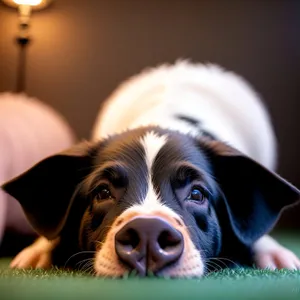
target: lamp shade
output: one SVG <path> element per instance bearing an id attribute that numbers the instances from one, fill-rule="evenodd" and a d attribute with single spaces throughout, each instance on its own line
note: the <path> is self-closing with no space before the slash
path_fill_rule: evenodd
<path id="1" fill-rule="evenodd" d="M 45 8 L 54 0 L 2 0 L 3 2 L 9 6 L 14 8 L 18 8 L 20 4 L 21 5 L 27 5 L 31 6 L 31 9 L 34 10 L 40 10 Z"/>

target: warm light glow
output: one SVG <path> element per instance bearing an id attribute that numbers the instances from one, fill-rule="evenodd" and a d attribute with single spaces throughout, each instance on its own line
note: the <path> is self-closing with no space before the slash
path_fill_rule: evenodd
<path id="1" fill-rule="evenodd" d="M 49 6 L 53 1 L 54 0 L 2 0 L 4 3 L 11 7 L 15 8 L 26 7 L 26 6 L 31 8 L 30 9 L 34 11 L 38 11 L 43 9 Z M 1 3 L 1 0 L 0 1 Z"/>
<path id="2" fill-rule="evenodd" d="M 12 1 L 19 5 L 26 5 L 35 6 L 41 4 L 43 0 L 14 0 Z"/>

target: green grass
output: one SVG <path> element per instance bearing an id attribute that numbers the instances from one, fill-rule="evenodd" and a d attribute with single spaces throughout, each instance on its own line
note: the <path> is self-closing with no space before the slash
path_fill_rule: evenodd
<path id="1" fill-rule="evenodd" d="M 12 270 L 8 268 L 8 260 L 3 258 L 0 262 L 0 299 L 106 299 L 165 299 L 270 299 L 300 299 L 300 271 L 276 270 L 277 271 L 250 269 L 227 269 L 213 273 L 201 279 L 191 279 L 187 280 L 181 279 L 139 278 L 130 276 L 124 279 L 107 279 L 94 277 L 78 272 L 69 272 L 53 268 L 49 271 L 41 270 Z M 300 235 L 278 235 L 281 242 L 300 255 Z"/>

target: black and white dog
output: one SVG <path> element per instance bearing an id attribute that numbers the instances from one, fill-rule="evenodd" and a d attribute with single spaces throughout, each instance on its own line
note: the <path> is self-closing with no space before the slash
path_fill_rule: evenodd
<path id="1" fill-rule="evenodd" d="M 283 208 L 295 203 L 299 197 L 299 190 L 274 173 L 276 154 L 275 138 L 268 115 L 258 96 L 243 79 L 214 65 L 193 64 L 182 61 L 172 65 L 164 65 L 144 72 L 123 83 L 106 102 L 95 125 L 92 142 L 84 142 L 63 153 L 57 154 L 42 161 L 25 173 L 5 184 L 3 189 L 20 201 L 29 220 L 41 237 L 31 246 L 23 250 L 12 262 L 12 267 L 47 267 L 51 265 L 75 267 L 74 254 L 91 252 L 94 273 L 99 276 L 119 277 L 133 270 L 142 276 L 149 274 L 174 277 L 202 277 L 214 263 L 214 259 L 224 260 L 222 265 L 235 265 L 277 268 L 300 269 L 300 263 L 297 257 L 266 234 L 272 229 Z"/>

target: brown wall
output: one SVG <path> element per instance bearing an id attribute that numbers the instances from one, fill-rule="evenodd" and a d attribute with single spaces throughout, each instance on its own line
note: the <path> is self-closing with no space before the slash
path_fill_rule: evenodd
<path id="1" fill-rule="evenodd" d="M 107 1 L 93 0 L 57 0 L 51 7 L 33 15 L 31 28 L 32 42 L 28 50 L 27 81 L 27 92 L 50 104 L 65 115 L 80 137 L 88 137 L 99 106 L 120 81 L 148 66 L 167 61 L 172 62 L 179 57 L 190 58 L 197 61 L 218 63 L 241 74 L 249 80 L 263 96 L 272 116 L 279 142 L 280 151 L 279 172 L 300 188 L 300 170 L 298 160 L 300 149 L 299 127 L 300 91 L 300 1 L 242 0 L 238 1 L 156 0 L 111 0 Z M 12 9 L 0 4 L 0 91 L 15 89 L 17 48 L 13 41 L 17 31 L 17 13 Z M 294 219 L 300 226 L 299 209 L 284 219 L 287 223 L 293 214 Z"/>

